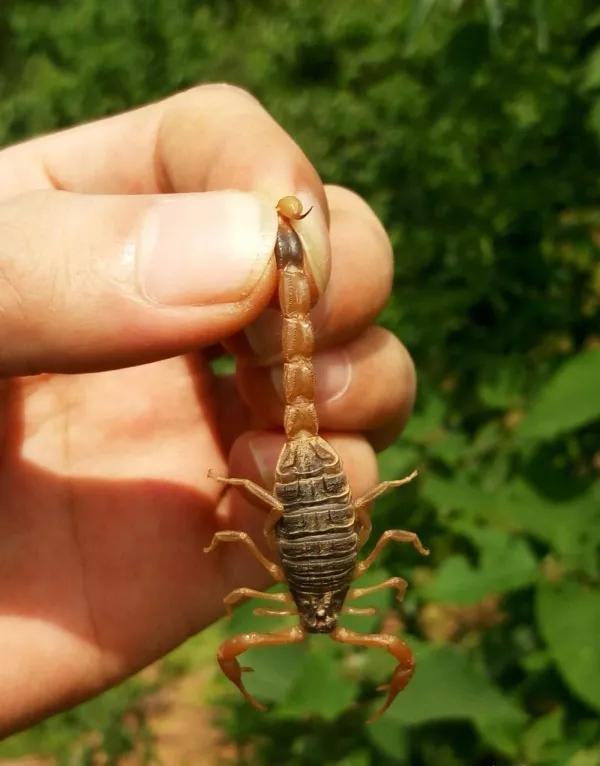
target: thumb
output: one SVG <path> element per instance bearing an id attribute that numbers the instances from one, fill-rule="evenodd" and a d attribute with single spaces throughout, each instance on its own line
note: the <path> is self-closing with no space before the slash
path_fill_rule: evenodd
<path id="1" fill-rule="evenodd" d="M 267 304 L 275 286 L 275 268 L 272 256 L 278 220 L 271 200 L 258 194 L 234 191 L 191 194 L 111 196 L 81 195 L 58 191 L 40 191 L 22 195 L 0 203 L 0 375 L 90 371 L 137 364 L 180 353 L 226 338 L 253 320 Z"/>

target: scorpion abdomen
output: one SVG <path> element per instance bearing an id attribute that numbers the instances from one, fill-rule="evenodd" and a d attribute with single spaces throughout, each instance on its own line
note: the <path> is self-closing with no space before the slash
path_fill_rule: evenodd
<path id="1" fill-rule="evenodd" d="M 283 506 L 283 514 L 275 529 L 283 571 L 296 604 L 303 629 L 313 633 L 331 633 L 334 629 L 351 581 L 357 559 L 357 535 L 355 531 L 355 517 L 350 489 L 339 458 L 331 446 L 317 436 L 290 441 L 280 456 L 276 473 L 275 494 Z"/>

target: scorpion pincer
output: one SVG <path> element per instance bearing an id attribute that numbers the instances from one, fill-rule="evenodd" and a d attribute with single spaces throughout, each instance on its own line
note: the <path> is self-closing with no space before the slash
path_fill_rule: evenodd
<path id="1" fill-rule="evenodd" d="M 298 199 L 289 195 L 277 204 L 278 221 L 275 254 L 279 277 L 279 299 L 282 316 L 283 387 L 285 400 L 284 425 L 286 440 L 278 460 L 272 494 L 247 479 L 215 477 L 218 481 L 241 488 L 268 509 L 264 531 L 272 549 L 279 553 L 280 565 L 269 560 L 246 533 L 238 531 L 218 531 L 205 551 L 209 552 L 222 542 L 242 542 L 276 581 L 288 584 L 289 593 L 273 593 L 238 587 L 224 598 L 229 614 L 234 604 L 249 596 L 281 603 L 284 608 L 279 610 L 257 609 L 254 613 L 262 615 L 298 615 L 299 624 L 277 633 L 248 633 L 235 636 L 225 641 L 218 650 L 218 661 L 224 673 L 255 708 L 266 709 L 245 689 L 237 657 L 251 647 L 298 643 L 310 633 L 328 633 L 333 640 L 346 644 L 386 649 L 398 663 L 387 687 L 387 697 L 381 709 L 368 720 L 373 721 L 383 713 L 409 681 L 414 671 L 413 655 L 407 644 L 396 636 L 387 634 L 360 634 L 337 625 L 340 613 L 372 614 L 374 610 L 345 607 L 346 602 L 385 588 L 395 589 L 399 600 L 403 598 L 408 583 L 400 577 L 392 577 L 374 586 L 359 588 L 350 588 L 351 582 L 369 569 L 389 541 L 409 543 L 423 556 L 429 553 L 415 533 L 403 530 L 389 530 L 383 533 L 371 553 L 359 562 L 357 558 L 371 531 L 369 505 L 387 490 L 407 484 L 417 475 L 416 471 L 402 479 L 383 482 L 354 501 L 340 458 L 332 447 L 318 433 L 318 420 L 314 400 L 315 379 L 312 361 L 314 341 L 310 312 L 312 299 L 302 243 L 293 223 L 306 216 Z"/>

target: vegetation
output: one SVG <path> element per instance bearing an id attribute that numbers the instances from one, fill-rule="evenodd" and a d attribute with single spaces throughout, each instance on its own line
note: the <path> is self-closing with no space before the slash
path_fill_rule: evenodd
<path id="1" fill-rule="evenodd" d="M 485 0 L 344 1 L 126 0 L 113 4 L 92 0 L 3 0 L 0 22 L 0 140 L 4 143 L 151 100 L 199 81 L 226 80 L 250 88 L 305 149 L 326 180 L 355 188 L 375 206 L 392 235 L 396 254 L 395 290 L 382 321 L 404 339 L 415 359 L 421 382 L 417 410 L 405 435 L 381 456 L 383 475 L 395 478 L 418 464 L 425 469 L 417 483 L 377 505 L 374 531 L 399 524 L 418 531 L 434 553 L 425 564 L 409 551 L 388 551 L 384 570 L 405 575 L 411 584 L 403 613 L 409 642 L 418 649 L 419 672 L 388 714 L 370 728 L 362 723 L 376 684 L 390 672 L 384 657 L 345 653 L 326 640 L 252 655 L 254 692 L 275 705 L 267 717 L 255 713 L 222 685 L 220 726 L 253 764 L 366 766 L 392 764 L 419 766 L 597 766 L 600 762 L 600 478 L 600 258 L 600 13 L 592 0 Z M 110 764 L 131 746 L 117 728 L 125 710 L 135 705 L 139 679 L 57 720 L 0 744 L 0 755 L 21 752 L 63 753 L 66 763 L 88 764 L 80 745 L 82 731 L 100 730 Z M 233 620 L 232 631 L 253 619 L 243 607 Z M 194 653 L 189 651 L 178 672 L 194 667 Z"/>

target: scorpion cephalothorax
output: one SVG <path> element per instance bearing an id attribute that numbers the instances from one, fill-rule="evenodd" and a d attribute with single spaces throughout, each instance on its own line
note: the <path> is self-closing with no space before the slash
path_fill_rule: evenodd
<path id="1" fill-rule="evenodd" d="M 249 633 L 236 636 L 224 642 L 218 650 L 218 661 L 223 671 L 253 706 L 264 709 L 245 689 L 237 657 L 251 647 L 300 642 L 310 633 L 329 633 L 334 640 L 354 645 L 384 648 L 399 662 L 390 681 L 385 704 L 370 720 L 382 714 L 412 677 L 414 662 L 410 648 L 396 636 L 384 634 L 361 635 L 337 625 L 340 613 L 373 614 L 372 610 L 344 607 L 344 602 L 384 588 L 394 588 L 401 600 L 408 584 L 401 578 L 393 577 L 377 585 L 364 588 L 350 588 L 350 583 L 368 569 L 386 544 L 391 541 L 411 543 L 423 556 L 428 554 L 415 533 L 402 530 L 389 530 L 382 535 L 371 553 L 359 563 L 356 556 L 370 535 L 369 504 L 386 490 L 406 484 L 416 476 L 416 471 L 402 479 L 381 483 L 359 499 L 353 500 L 340 458 L 330 444 L 318 435 L 318 420 L 314 402 L 313 335 L 310 313 L 312 299 L 302 243 L 292 223 L 306 216 L 297 197 L 284 197 L 277 206 L 279 224 L 275 249 L 276 262 L 279 273 L 279 297 L 283 321 L 282 335 L 285 444 L 277 462 L 273 495 L 249 480 L 216 477 L 219 481 L 242 488 L 269 509 L 264 531 L 271 547 L 279 553 L 281 566 L 266 558 L 246 533 L 235 531 L 218 531 L 206 551 L 211 551 L 221 542 L 243 542 L 276 581 L 288 583 L 289 593 L 265 593 L 246 588 L 235 589 L 223 600 L 228 610 L 244 597 L 256 597 L 284 604 L 287 608 L 280 610 L 256 609 L 255 613 L 263 615 L 298 615 L 300 624 L 278 633 Z"/>

